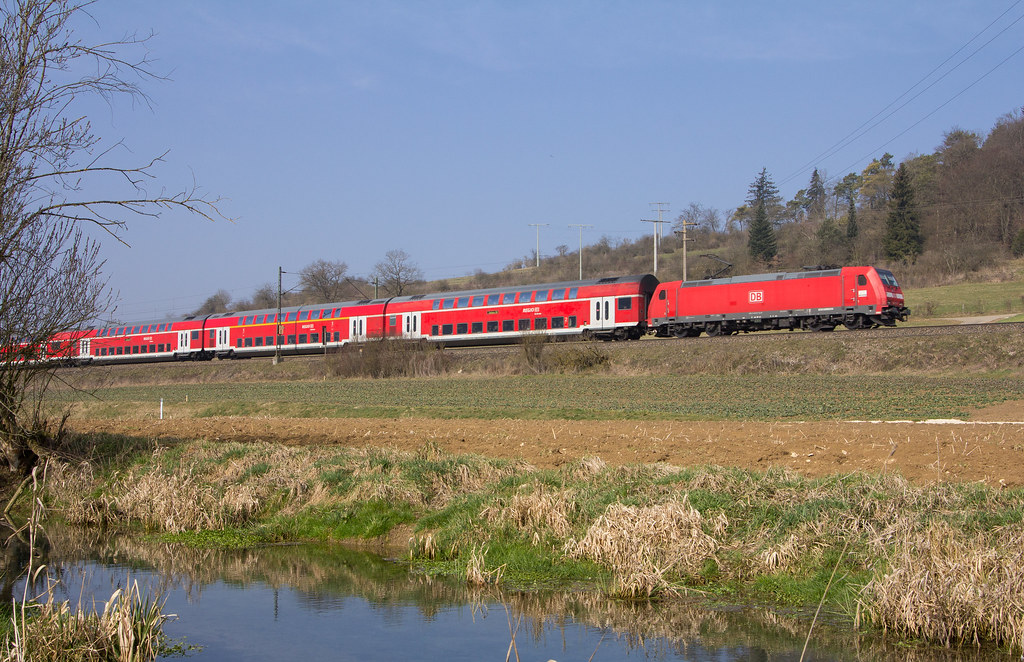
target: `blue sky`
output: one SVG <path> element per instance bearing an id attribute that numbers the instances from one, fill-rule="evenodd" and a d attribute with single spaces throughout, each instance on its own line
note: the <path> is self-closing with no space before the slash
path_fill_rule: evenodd
<path id="1" fill-rule="evenodd" d="M 1024 105 L 1024 3 L 1019 0 L 860 2 L 531 1 L 475 2 L 424 1 L 318 2 L 100 0 L 80 24 L 83 36 L 155 32 L 148 46 L 165 81 L 146 83 L 153 107 L 126 102 L 86 106 L 98 135 L 124 140 L 136 158 L 169 152 L 154 185 L 176 192 L 196 181 L 237 221 L 212 223 L 175 212 L 132 221 L 124 237 L 130 248 L 105 239 L 106 271 L 119 298 L 117 317 L 128 321 L 188 312 L 220 288 L 240 300 L 276 278 L 278 265 L 293 273 L 317 259 L 345 261 L 354 277 L 368 274 L 389 249 L 404 249 L 430 279 L 496 270 L 532 252 L 539 222 L 542 254 L 553 254 L 557 245 L 579 246 L 578 224 L 586 224 L 584 244 L 650 235 L 653 202 L 668 202 L 667 220 L 694 201 L 728 212 L 743 202 L 749 184 L 765 166 L 787 199 L 806 185 L 815 166 L 832 179 L 862 168 L 874 157 L 890 151 L 898 159 L 932 151 L 953 126 L 986 134 L 1000 116 Z M 834 151 L 835 144 L 854 131 L 863 134 Z"/>

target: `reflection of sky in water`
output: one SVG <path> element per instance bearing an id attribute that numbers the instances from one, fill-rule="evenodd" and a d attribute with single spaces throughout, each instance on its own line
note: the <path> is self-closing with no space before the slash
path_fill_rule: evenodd
<path id="1" fill-rule="evenodd" d="M 214 582 L 186 588 L 180 580 L 167 588 L 165 579 L 152 571 L 89 562 L 50 566 L 61 573 L 63 581 L 56 594 L 58 599 L 106 600 L 128 575 L 150 596 L 160 584 L 165 586 L 165 613 L 179 616 L 163 628 L 170 639 L 203 647 L 186 658 L 191 660 L 242 661 L 306 659 L 341 660 L 443 660 L 448 661 L 505 660 L 515 625 L 502 603 L 446 605 L 431 610 L 411 602 L 379 601 L 329 591 L 308 592 L 286 587 L 274 588 L 262 582 Z M 625 638 L 571 621 L 569 625 L 545 622 L 542 632 L 521 623 L 515 640 L 520 660 L 587 660 L 596 651 L 595 662 L 626 659 L 656 659 L 696 661 L 798 660 L 800 651 L 769 654 L 760 649 L 743 646 L 706 650 L 696 643 L 671 644 L 653 637 L 642 646 L 630 646 Z"/>
<path id="2" fill-rule="evenodd" d="M 590 660 L 597 662 L 643 659 L 730 662 L 741 661 L 792 662 L 799 660 L 808 622 L 800 619 L 787 621 L 772 609 L 716 608 L 670 601 L 640 606 L 605 599 L 595 593 L 574 594 L 536 592 L 503 595 L 511 606 L 480 595 L 472 603 L 465 585 L 410 574 L 404 566 L 342 548 L 296 546 L 196 555 L 147 556 L 162 569 L 156 573 L 146 561 L 129 561 L 124 551 L 108 551 L 97 561 L 50 562 L 49 571 L 63 580 L 55 594 L 60 600 L 106 600 L 129 576 L 149 596 L 162 592 L 166 599 L 164 613 L 179 616 L 164 627 L 170 640 L 202 647 L 185 659 L 218 662 L 303 659 L 318 660 L 505 660 L 516 624 L 512 612 L 525 613 L 515 637 L 519 661 Z M 820 622 L 804 660 L 839 660 L 905 661 L 906 651 L 896 647 L 872 647 L 853 640 L 850 623 L 841 624 L 826 637 Z M 914 662 L 984 662 L 1007 659 L 1004 655 L 981 654 L 974 648 L 929 655 L 915 651 Z M 661 635 L 638 634 L 634 627 Z"/>

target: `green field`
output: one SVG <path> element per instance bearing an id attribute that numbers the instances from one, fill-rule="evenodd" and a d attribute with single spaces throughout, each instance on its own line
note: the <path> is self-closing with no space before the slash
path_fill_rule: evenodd
<path id="1" fill-rule="evenodd" d="M 792 420 L 968 418 L 972 409 L 1008 400 L 1024 399 L 1024 382 L 1017 377 L 837 376 L 704 375 L 621 376 L 600 374 L 371 380 L 234 383 L 117 387 L 97 390 L 92 394 L 66 394 L 62 400 L 75 402 L 84 414 L 95 416 L 134 415 L 147 410 L 155 416 L 162 398 L 167 416 L 182 414 L 205 416 L 386 417 L 414 416 L 448 418 L 751 420 Z"/>

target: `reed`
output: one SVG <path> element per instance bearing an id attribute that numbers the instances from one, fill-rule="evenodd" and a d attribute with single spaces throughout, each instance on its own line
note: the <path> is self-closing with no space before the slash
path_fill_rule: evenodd
<path id="1" fill-rule="evenodd" d="M 145 597 L 135 581 L 129 581 L 124 589 L 116 589 L 100 612 L 94 608 L 72 607 L 69 601 L 55 601 L 52 586 L 47 590 L 46 600 L 33 602 L 26 610 L 19 610 L 14 617 L 14 634 L 5 642 L 2 660 L 7 661 L 45 660 L 56 662 L 147 662 L 156 659 L 166 644 L 161 627 L 174 616 L 163 613 L 163 600 Z"/>
<path id="2" fill-rule="evenodd" d="M 681 501 L 673 501 L 649 507 L 636 507 L 613 504 L 593 523 L 580 541 L 570 540 L 565 544 L 565 553 L 572 558 L 586 558 L 609 565 L 614 570 L 615 584 L 611 593 L 630 598 L 650 597 L 663 592 L 674 593 L 677 589 L 667 579 L 673 574 L 697 574 L 707 559 L 712 558 L 719 546 L 718 540 L 703 531 L 703 516 L 689 504 L 688 498 L 685 494 Z"/>
<path id="3" fill-rule="evenodd" d="M 862 606 L 869 619 L 888 631 L 947 645 L 977 644 L 984 640 L 1019 649 L 1024 648 L 1024 527 L 1019 524 L 995 532 L 992 541 L 962 534 L 945 522 L 935 522 L 925 530 L 918 532 L 897 548 L 890 559 L 888 572 L 874 579 L 865 587 Z"/>

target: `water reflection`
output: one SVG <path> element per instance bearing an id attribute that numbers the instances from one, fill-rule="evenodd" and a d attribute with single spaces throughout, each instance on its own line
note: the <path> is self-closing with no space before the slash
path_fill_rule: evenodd
<path id="1" fill-rule="evenodd" d="M 809 623 L 807 615 L 754 607 L 710 607 L 701 602 L 632 603 L 609 599 L 593 591 L 503 591 L 472 589 L 461 582 L 436 579 L 375 555 L 335 546 L 277 546 L 248 550 L 196 550 L 177 545 L 144 543 L 134 538 L 50 527 L 48 552 L 51 574 L 61 578 L 58 599 L 104 600 L 128 577 L 167 597 L 166 611 L 179 616 L 164 629 L 170 637 L 203 647 L 191 660 L 278 660 L 319 656 L 333 660 L 470 660 L 491 659 L 554 660 L 607 660 L 640 659 L 703 661 L 799 661 Z M 818 622 L 805 660 L 920 660 L 924 662 L 1006 660 L 1009 656 L 990 651 L 916 651 L 888 646 L 874 637 L 855 637 L 851 623 Z"/>

